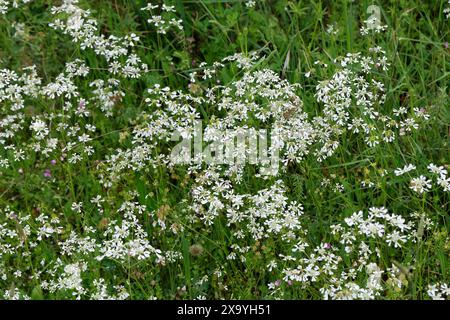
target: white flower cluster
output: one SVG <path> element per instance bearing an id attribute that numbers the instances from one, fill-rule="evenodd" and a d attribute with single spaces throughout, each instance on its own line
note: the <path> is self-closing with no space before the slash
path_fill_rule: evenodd
<path id="1" fill-rule="evenodd" d="M 219 174 L 210 171 L 196 179 L 197 184 L 192 191 L 192 200 L 191 209 L 194 215 L 189 219 L 194 222 L 198 219 L 208 225 L 212 225 L 215 218 L 221 214 L 226 216 L 226 225 L 236 230 L 235 236 L 236 240 L 246 238 L 252 241 L 259 241 L 272 236 L 288 241 L 296 240 L 298 235 L 303 233 L 300 221 L 303 211 L 302 206 L 294 201 L 288 201 L 284 184 L 279 180 L 269 188 L 260 190 L 257 194 L 236 194 L 230 181 L 226 181 L 220 178 Z"/>
<path id="2" fill-rule="evenodd" d="M 167 143 L 174 132 L 179 132 L 182 138 L 194 140 L 200 134 L 194 130 L 196 121 L 202 120 L 205 126 L 204 133 L 204 140 L 214 146 L 231 140 L 237 131 L 255 131 L 255 120 L 260 129 L 270 130 L 271 140 L 269 154 L 273 155 L 280 151 L 278 155 L 283 168 L 290 163 L 299 163 L 304 157 L 313 152 L 319 162 L 333 155 L 340 144 L 340 137 L 347 131 L 357 134 L 363 134 L 368 145 L 372 147 L 384 142 L 391 142 L 395 140 L 396 135 L 403 135 L 418 128 L 419 123 L 428 119 L 428 114 L 416 109 L 411 117 L 403 119 L 405 111 L 394 111 L 394 117 L 380 113 L 386 96 L 383 83 L 376 80 L 372 77 L 376 70 L 386 71 L 388 64 L 383 50 L 377 47 L 370 50 L 376 57 L 363 57 L 360 53 L 350 54 L 343 58 L 334 61 L 340 68 L 330 80 L 321 81 L 317 87 L 316 97 L 318 102 L 324 104 L 323 115 L 310 119 L 303 109 L 303 104 L 297 93 L 300 86 L 283 80 L 271 69 L 255 70 L 250 69 L 258 58 L 254 53 L 247 57 L 239 54 L 224 58 L 221 63 L 216 62 L 210 68 L 203 64 L 204 72 L 202 79 L 207 81 L 214 77 L 218 69 L 225 67 L 223 63 L 229 61 L 234 63 L 245 71 L 241 78 L 226 85 L 215 85 L 198 92 L 184 93 L 180 91 L 172 91 L 169 87 L 162 88 L 158 85 L 148 90 L 149 96 L 146 100 L 152 113 L 142 115 L 141 125 L 136 126 L 133 136 L 133 148 L 126 150 L 120 150 L 108 160 L 111 177 L 115 180 L 119 179 L 122 171 L 130 169 L 139 171 L 146 166 L 168 165 L 173 166 L 178 163 L 166 155 L 155 152 L 162 142 Z M 235 181 L 240 179 L 246 163 L 242 161 L 224 169 L 227 177 L 235 176 Z M 195 165 L 189 168 L 190 173 L 202 169 L 202 160 L 195 156 L 192 160 Z M 217 114 L 210 115 L 207 120 L 202 115 L 201 110 L 217 110 Z M 199 73 L 191 74 L 191 81 L 197 86 Z M 244 159 L 248 154 L 234 153 L 231 158 Z"/>
<path id="3" fill-rule="evenodd" d="M 8 10 L 11 6 L 14 8 L 18 8 L 20 5 L 29 3 L 34 0 L 0 0 L 0 14 L 6 14 Z"/>
<path id="4" fill-rule="evenodd" d="M 142 115 L 142 125 L 136 127 L 133 134 L 133 149 L 121 150 L 108 160 L 109 168 L 112 177 L 116 179 L 120 177 L 120 172 L 126 169 L 140 170 L 147 165 L 159 165 L 163 164 L 173 166 L 177 163 L 167 155 L 161 154 L 156 155 L 155 150 L 160 143 L 168 141 L 174 132 L 179 132 L 183 138 L 195 139 L 197 133 L 194 129 L 196 121 L 202 120 L 200 110 L 215 107 L 219 113 L 226 113 L 220 117 L 212 115 L 205 126 L 204 140 L 211 144 L 223 142 L 232 138 L 231 134 L 241 130 L 252 129 L 251 121 L 259 121 L 262 128 L 269 130 L 272 138 L 269 153 L 274 154 L 276 149 L 283 149 L 281 160 L 284 165 L 292 161 L 300 161 L 309 151 L 309 146 L 314 142 L 315 130 L 307 119 L 307 115 L 302 110 L 302 103 L 295 91 L 299 86 L 289 84 L 286 80 L 282 80 L 271 70 L 265 69 L 258 71 L 246 71 L 242 78 L 227 86 L 217 85 L 207 89 L 204 96 L 197 96 L 179 91 L 172 91 L 169 87 L 162 88 L 158 85 L 148 90 L 149 96 L 146 100 L 152 113 Z M 247 59 L 241 55 L 226 58 L 222 61 L 236 61 L 238 66 L 247 69 L 252 63 L 256 59 L 254 55 Z M 245 160 L 227 168 L 225 176 L 237 175 L 236 180 L 240 180 L 245 164 Z M 214 70 L 223 66 L 221 63 L 215 63 L 212 69 L 205 69 L 206 79 L 212 78 Z M 196 171 L 202 168 L 197 165 L 203 159 L 193 158 L 193 166 L 188 170 Z M 232 155 L 233 159 L 245 156 L 237 153 Z"/>
<path id="5" fill-rule="evenodd" d="M 162 256 L 160 251 L 151 246 L 148 239 L 149 237 L 140 224 L 136 215 L 142 215 L 145 210 L 145 207 L 132 202 L 126 202 L 119 208 L 118 212 L 123 213 L 123 218 L 121 222 L 115 221 L 111 221 L 103 234 L 106 237 L 111 238 L 103 242 L 100 248 L 100 255 L 96 259 L 101 260 L 108 258 L 120 261 L 125 261 L 131 257 L 140 260 L 146 259 L 155 254 L 157 258 L 156 262 L 159 263 L 164 262 L 164 257 Z"/>
<path id="6" fill-rule="evenodd" d="M 444 283 L 438 283 L 436 284 L 430 284 L 427 291 L 428 295 L 434 300 L 447 300 L 450 295 L 450 286 Z"/>
<path id="7" fill-rule="evenodd" d="M 54 81 L 42 86 L 42 80 L 38 77 L 34 66 L 25 68 L 21 76 L 14 72 L 6 69 L 0 70 L 2 77 L 0 81 L 0 89 L 2 108 L 5 115 L 0 121 L 0 145 L 14 154 L 14 160 L 18 162 L 27 159 L 27 150 L 43 154 L 47 158 L 52 155 L 63 160 L 70 154 L 69 163 L 77 163 L 83 158 L 82 153 L 90 157 L 94 152 L 93 147 L 89 145 L 92 133 L 96 131 L 96 126 L 90 122 L 90 110 L 86 107 L 89 103 L 97 107 L 107 116 L 111 116 L 113 107 L 121 100 L 124 94 L 118 89 L 119 81 L 112 78 L 105 84 L 103 80 L 95 80 L 89 85 L 95 88 L 92 92 L 92 97 L 87 99 L 81 98 L 75 83 L 76 79 L 82 79 L 88 75 L 90 70 L 81 60 L 77 59 L 66 64 L 66 70 L 57 76 Z M 65 101 L 61 111 L 55 109 L 37 116 L 24 110 L 25 99 L 43 99 L 53 103 L 62 97 Z M 28 128 L 33 134 L 34 140 L 21 142 L 14 137 Z M 65 144 L 62 148 L 58 148 L 62 142 L 56 136 L 65 135 Z M 78 122 L 78 118 L 86 118 L 82 128 Z M 59 151 L 59 155 L 54 154 Z"/>
<path id="8" fill-rule="evenodd" d="M 346 219 L 344 223 L 331 226 L 331 233 L 335 238 L 335 242 L 321 244 L 312 249 L 308 249 L 309 245 L 303 241 L 294 245 L 292 249 L 293 255 L 289 256 L 280 255 L 285 265 L 296 265 L 295 268 L 285 267 L 282 271 L 284 282 L 290 285 L 300 283 L 303 289 L 318 283 L 324 299 L 373 299 L 381 293 L 384 287 L 381 280 L 384 273 L 388 275 L 388 283 L 401 289 L 406 279 L 404 274 L 395 265 L 385 270 L 381 269 L 377 262 L 379 257 L 378 246 L 374 244 L 379 240 L 384 242 L 396 249 L 413 240 L 410 230 L 414 227 L 414 222 L 408 222 L 399 215 L 389 213 L 385 207 L 371 207 L 366 217 L 362 210 L 354 213 Z M 363 274 L 367 280 L 365 287 L 357 284 L 355 280 Z M 280 283 L 273 283 L 269 285 L 275 295 L 280 288 Z M 271 268 L 276 268 L 278 264 L 272 263 Z M 338 253 L 342 250 L 345 252 L 345 256 Z"/>
<path id="9" fill-rule="evenodd" d="M 181 253 L 169 251 L 163 252 L 153 247 L 149 241 L 150 237 L 141 225 L 142 216 L 146 211 L 145 207 L 135 202 L 127 201 L 117 211 L 118 219 L 111 221 L 106 220 L 103 222 L 104 232 L 89 227 L 85 228 L 84 236 L 72 230 L 67 237 L 62 236 L 65 231 L 61 219 L 64 215 L 54 213 L 50 216 L 41 212 L 39 216 L 35 218 L 31 215 L 19 216 L 8 207 L 4 209 L 0 213 L 8 218 L 8 221 L 0 225 L 0 258 L 6 259 L 8 255 L 19 254 L 24 257 L 32 257 L 42 244 L 56 242 L 59 249 L 59 256 L 55 261 L 41 262 L 42 270 L 34 273 L 33 277 L 37 279 L 50 277 L 50 281 L 44 280 L 41 284 L 41 288 L 50 292 L 67 291 L 78 299 L 87 297 L 107 299 L 125 299 L 128 295 L 123 287 L 114 286 L 118 295 L 108 295 L 104 278 L 97 279 L 94 284 L 96 289 L 91 288 L 85 284 L 83 274 L 88 272 L 90 266 L 87 261 L 101 261 L 106 259 L 120 264 L 132 260 L 141 261 L 146 260 L 162 266 L 175 261 L 181 258 Z M 18 270 L 11 274 L 1 269 L 0 278 L 5 281 L 12 277 L 23 277 L 22 272 Z M 71 206 L 78 214 L 84 214 L 81 203 L 76 203 Z M 3 298 L 14 298 L 15 294 L 11 297 L 9 290 Z"/>
<path id="10" fill-rule="evenodd" d="M 330 156 L 339 145 L 339 136 L 346 132 L 347 130 L 355 134 L 363 133 L 365 142 L 371 147 L 378 145 L 381 141 L 389 143 L 396 139 L 396 130 L 400 136 L 418 128 L 418 123 L 428 119 L 428 115 L 415 109 L 410 118 L 400 119 L 400 113 L 394 111 L 394 117 L 381 112 L 386 96 L 384 86 L 382 82 L 375 80 L 373 74 L 378 71 L 386 71 L 389 64 L 383 50 L 379 47 L 370 48 L 375 57 L 364 57 L 361 53 L 349 54 L 345 57 L 334 61 L 342 69 L 338 69 L 330 80 L 318 82 L 316 95 L 317 101 L 324 104 L 323 116 L 315 118 L 316 126 L 321 128 L 321 136 L 319 140 L 324 146 L 315 153 L 320 161 Z"/>
<path id="11" fill-rule="evenodd" d="M 362 36 L 368 35 L 372 33 L 379 33 L 383 32 L 387 30 L 387 25 L 382 25 L 379 19 L 375 14 L 374 16 L 363 22 L 365 24 L 360 28 L 360 32 Z"/>
<path id="12" fill-rule="evenodd" d="M 124 37 L 117 37 L 113 35 L 107 37 L 103 34 L 97 35 L 99 32 L 96 19 L 90 18 L 90 11 L 81 9 L 78 5 L 78 0 L 64 0 L 61 6 L 52 8 L 52 13 L 57 16 L 61 15 L 65 18 L 56 18 L 54 22 L 49 24 L 51 27 L 64 33 L 70 36 L 74 42 L 79 43 L 82 50 L 89 48 L 93 49 L 97 55 L 105 58 L 108 63 L 108 71 L 115 75 L 118 74 L 126 77 L 137 78 L 143 73 L 147 72 L 147 65 L 143 63 L 139 57 L 134 53 L 132 49 L 139 40 L 139 37 L 133 33 Z"/>
<path id="13" fill-rule="evenodd" d="M 375 238 L 383 239 L 389 246 L 400 247 L 409 239 L 408 232 L 412 227 L 411 224 L 406 224 L 405 219 L 398 215 L 388 213 L 387 209 L 382 207 L 380 208 L 370 208 L 367 218 L 364 218 L 362 211 L 355 212 L 350 218 L 345 218 L 346 225 L 354 230 L 343 230 L 345 235 L 340 243 L 345 244 L 351 244 L 352 235 L 358 234 L 363 235 L 368 238 Z M 352 249 L 352 246 L 346 246 L 345 250 L 349 253 Z M 387 224 L 391 230 L 388 231 Z"/>
<path id="14" fill-rule="evenodd" d="M 427 166 L 428 171 L 427 175 L 435 179 L 437 186 L 441 187 L 445 193 L 450 191 L 450 180 L 447 169 L 443 166 L 438 166 L 432 163 Z M 410 180 L 410 188 L 419 194 L 422 194 L 426 192 L 429 192 L 432 187 L 432 180 L 426 176 L 422 174 L 421 176 L 415 177 Z M 402 168 L 398 168 L 394 170 L 395 176 L 400 176 L 412 171 L 416 170 L 416 166 L 412 164 L 407 164 Z"/>
<path id="15" fill-rule="evenodd" d="M 157 33 L 162 34 L 166 34 L 171 28 L 175 28 L 179 30 L 183 30 L 182 20 L 174 18 L 174 14 L 176 11 L 174 6 L 170 6 L 165 4 L 159 5 L 156 4 L 154 5 L 150 3 L 145 7 L 140 10 L 150 11 L 150 13 L 153 13 L 153 10 L 158 10 L 162 13 L 159 15 L 153 15 L 148 19 L 148 23 L 152 25 L 157 29 Z"/>

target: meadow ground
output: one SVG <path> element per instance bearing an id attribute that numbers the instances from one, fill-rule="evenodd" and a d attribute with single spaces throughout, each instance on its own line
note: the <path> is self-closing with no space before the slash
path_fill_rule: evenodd
<path id="1" fill-rule="evenodd" d="M 450 1 L 362 1 L 262 0 L 250 1 L 202 0 L 174 1 L 91 0 L 0 0 L 0 299 L 446 299 L 450 295 L 449 246 L 449 159 L 450 112 L 448 101 Z M 215 145 L 208 158 L 215 160 L 225 141 L 235 141 L 234 133 L 256 134 L 257 130 L 268 132 L 269 155 L 276 152 L 276 173 L 264 174 L 267 163 L 238 162 L 250 153 L 236 148 L 228 163 L 195 159 L 181 163 L 171 153 L 177 142 L 170 140 L 175 131 L 185 138 L 199 138 L 193 128 L 199 120 L 203 127 L 203 146 Z"/>

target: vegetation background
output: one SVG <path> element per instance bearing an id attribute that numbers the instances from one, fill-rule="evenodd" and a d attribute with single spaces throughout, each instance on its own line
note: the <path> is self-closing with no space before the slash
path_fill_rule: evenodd
<path id="1" fill-rule="evenodd" d="M 334 71 L 332 60 L 349 52 L 365 52 L 374 44 L 372 37 L 362 37 L 358 31 L 368 16 L 367 7 L 373 3 L 381 8 L 381 21 L 389 27 L 376 43 L 386 51 L 391 67 L 384 81 L 387 91 L 386 112 L 402 106 L 409 109 L 424 108 L 432 115 L 426 126 L 409 136 L 400 137 L 393 143 L 367 148 L 362 140 L 348 137 L 333 157 L 321 163 L 309 158 L 291 168 L 282 176 L 289 190 L 288 197 L 303 204 L 309 230 L 308 239 L 311 244 L 326 242 L 332 237 L 328 231 L 329 226 L 354 212 L 370 206 L 385 206 L 399 215 L 423 209 L 435 223 L 423 241 L 402 251 L 400 255 L 386 246 L 379 261 L 389 267 L 394 260 L 411 272 L 408 285 L 401 290 L 384 292 L 384 299 L 426 299 L 427 283 L 449 282 L 449 193 L 430 193 L 426 198 L 417 196 L 404 184 L 406 177 L 398 176 L 387 182 L 379 173 L 384 169 L 402 167 L 409 162 L 424 167 L 431 162 L 442 164 L 449 163 L 449 135 L 450 111 L 448 107 L 449 41 L 448 22 L 443 11 L 448 5 L 447 1 L 345 1 L 276 0 L 256 1 L 255 7 L 249 9 L 243 1 L 187 0 L 164 1 L 174 6 L 185 30 L 161 35 L 147 22 L 148 13 L 140 10 L 148 3 L 139 0 L 81 1 L 78 5 L 91 10 L 103 33 L 124 36 L 133 32 L 142 39 L 135 50 L 152 71 L 138 79 L 123 79 L 120 88 L 127 94 L 118 105 L 113 119 L 96 114 L 97 133 L 95 158 L 74 165 L 66 164 L 52 168 L 53 179 L 47 179 L 42 173 L 50 164 L 39 158 L 28 160 L 22 165 L 25 175 L 18 173 L 18 167 L 0 171 L 0 207 L 11 206 L 15 211 L 35 215 L 37 210 L 57 208 L 65 215 L 63 239 L 72 230 L 82 230 L 84 224 L 100 227 L 127 196 L 130 189 L 137 190 L 139 201 L 151 211 L 168 212 L 174 219 L 182 215 L 184 204 L 180 201 L 189 194 L 191 181 L 184 179 L 186 172 L 161 169 L 129 175 L 125 184 L 108 191 L 105 195 L 109 200 L 104 216 L 97 215 L 94 204 L 81 215 L 74 213 L 70 206 L 73 202 L 89 203 L 97 194 L 104 194 L 94 163 L 117 148 L 126 148 L 130 142 L 125 137 L 131 133 L 132 122 L 145 108 L 145 90 L 155 84 L 188 91 L 189 73 L 198 70 L 200 62 L 212 63 L 237 52 L 257 52 L 267 57 L 261 63 L 292 83 L 297 82 L 303 86 L 299 93 L 308 115 L 320 114 L 321 108 L 314 96 L 317 79 L 330 78 Z M 217 222 L 211 232 L 199 226 L 191 226 L 180 218 L 180 223 L 186 223 L 184 233 L 178 237 L 153 239 L 158 248 L 178 250 L 183 254 L 182 262 L 161 268 L 144 263 L 137 263 L 124 266 L 109 262 L 100 263 L 84 280 L 88 282 L 99 276 L 123 279 L 132 299 L 146 299 L 149 295 L 170 299 L 205 297 L 212 298 L 258 299 L 271 298 L 266 283 L 273 280 L 269 271 L 264 271 L 265 257 L 277 256 L 277 243 L 254 248 L 248 253 L 246 264 L 228 260 L 230 229 Z M 90 77 L 97 78 L 105 67 L 92 51 L 83 51 L 66 36 L 47 27 L 52 18 L 49 8 L 59 1 L 35 0 L 29 4 L 0 17 L 0 67 L 17 70 L 34 63 L 44 83 L 52 81 L 61 71 L 68 59 L 82 58 L 92 69 Z M 55 247 L 50 243 L 40 249 L 40 255 L 29 259 L 2 255 L 3 265 L 26 270 L 38 265 L 42 257 L 49 259 L 55 258 Z M 33 280 L 24 280 L 13 285 L 28 288 L 32 298 L 68 298 L 64 293 L 43 293 Z M 319 299 L 323 296 L 317 291 L 285 286 L 282 297 L 290 299 L 308 298 Z M 228 271 L 218 287 L 212 282 L 196 285 L 206 273 L 214 278 L 213 271 L 221 265 Z M 321 186 L 325 176 L 344 186 L 345 192 L 334 192 Z M 233 68 L 222 71 L 220 82 L 227 83 L 240 76 L 240 69 Z M 242 191 L 260 190 L 249 173 L 242 186 Z M 23 38 L 14 37 L 13 21 L 26 24 Z M 26 108 L 29 114 L 52 106 L 37 104 Z M 360 187 L 363 180 L 370 180 L 379 186 L 374 190 Z M 200 246 L 202 254 L 196 256 L 194 244 Z M 318 68 L 316 62 L 329 64 L 329 68 Z M 152 224 L 147 220 L 146 231 L 151 232 Z"/>

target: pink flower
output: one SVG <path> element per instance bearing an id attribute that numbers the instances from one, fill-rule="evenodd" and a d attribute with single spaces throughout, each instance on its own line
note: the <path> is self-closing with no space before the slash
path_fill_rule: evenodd
<path id="1" fill-rule="evenodd" d="M 43 174 L 45 176 L 43 177 L 50 178 L 52 176 L 51 171 L 48 169 L 46 169 Z"/>

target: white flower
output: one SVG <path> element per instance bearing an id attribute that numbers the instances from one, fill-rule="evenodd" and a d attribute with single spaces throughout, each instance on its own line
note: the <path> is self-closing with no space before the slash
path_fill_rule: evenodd
<path id="1" fill-rule="evenodd" d="M 36 138 L 40 140 L 44 139 L 49 133 L 49 130 L 45 122 L 39 119 L 37 119 L 30 125 L 30 129 L 33 130 L 36 135 Z"/>
<path id="2" fill-rule="evenodd" d="M 432 284 L 428 285 L 428 288 L 427 293 L 433 301 L 434 300 L 444 300 L 450 296 L 450 288 L 447 284 L 443 284 L 437 283 L 436 284 Z"/>
<path id="3" fill-rule="evenodd" d="M 400 176 L 406 173 L 416 169 L 416 166 L 415 166 L 411 164 L 407 164 L 409 165 L 405 165 L 401 170 L 401 168 L 397 168 L 394 172 L 396 176 Z"/>
<path id="4" fill-rule="evenodd" d="M 402 235 L 396 230 L 391 233 L 388 234 L 386 238 L 386 242 L 391 246 L 393 244 L 395 248 L 400 247 L 401 247 L 401 243 L 405 243 L 407 238 L 406 237 L 405 235 Z"/>
<path id="5" fill-rule="evenodd" d="M 432 186 L 431 184 L 431 180 L 427 179 L 425 176 L 421 175 L 421 176 L 417 178 L 413 178 L 410 182 L 410 188 L 416 192 L 420 194 L 425 193 L 423 192 L 428 192 Z"/>
<path id="6" fill-rule="evenodd" d="M 442 187 L 445 190 L 443 191 L 449 192 L 450 190 L 450 177 L 448 177 L 441 175 L 437 180 L 438 185 Z"/>
<path id="7" fill-rule="evenodd" d="M 442 166 L 438 166 L 432 163 L 430 163 L 427 167 L 431 173 L 433 173 L 437 174 L 441 177 L 446 176 L 447 174 L 447 170 Z"/>
<path id="8" fill-rule="evenodd" d="M 74 202 L 71 204 L 71 208 L 74 212 L 79 213 L 81 213 L 82 209 L 82 207 L 83 203 L 81 202 Z"/>

